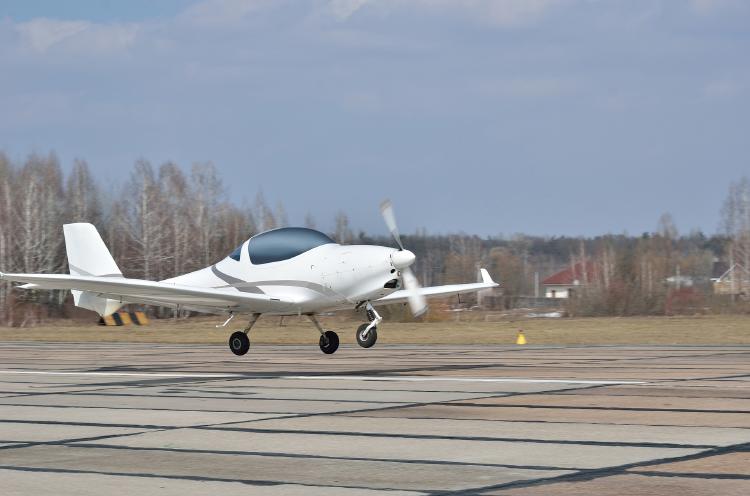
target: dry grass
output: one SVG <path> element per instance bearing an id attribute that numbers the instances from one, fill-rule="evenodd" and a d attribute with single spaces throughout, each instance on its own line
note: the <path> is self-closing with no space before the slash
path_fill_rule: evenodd
<path id="1" fill-rule="evenodd" d="M 463 321 L 411 323 L 384 322 L 379 328 L 379 343 L 459 344 L 514 344 L 518 328 L 523 328 L 530 344 L 750 344 L 750 316 L 734 315 L 676 317 L 578 318 L 549 318 L 502 320 L 497 322 Z M 226 343 L 229 334 L 244 325 L 239 316 L 225 328 L 213 327 L 222 319 L 201 317 L 176 321 L 168 320 L 157 321 L 147 326 L 109 327 L 65 321 L 32 328 L 0 328 L 0 341 L 148 342 L 157 343 Z M 250 335 L 254 344 L 317 344 L 317 334 L 312 325 L 304 318 L 286 317 L 282 327 L 278 317 L 262 318 Z M 323 325 L 338 332 L 342 343 L 354 343 L 354 331 L 361 322 L 341 317 L 321 317 Z"/>

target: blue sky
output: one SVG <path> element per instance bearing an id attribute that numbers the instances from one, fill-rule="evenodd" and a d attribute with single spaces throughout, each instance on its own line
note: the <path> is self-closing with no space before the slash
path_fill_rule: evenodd
<path id="1" fill-rule="evenodd" d="M 750 171 L 750 2 L 739 0 L 371 0 L 37 1 L 0 0 L 0 149 L 17 160 L 35 151 L 55 150 L 67 168 L 75 157 L 85 158 L 102 181 L 113 182 L 126 178 L 133 162 L 143 156 L 156 164 L 170 159 L 184 165 L 209 159 L 221 170 L 232 199 L 252 201 L 259 187 L 272 202 L 282 201 L 295 224 L 310 211 L 324 228 L 338 210 L 347 211 L 355 228 L 384 233 L 377 207 L 385 196 L 393 200 L 404 232 L 424 227 L 433 232 L 564 234 L 635 233 L 653 230 L 661 213 L 671 212 L 681 232 L 696 228 L 715 233 L 728 184 Z"/>

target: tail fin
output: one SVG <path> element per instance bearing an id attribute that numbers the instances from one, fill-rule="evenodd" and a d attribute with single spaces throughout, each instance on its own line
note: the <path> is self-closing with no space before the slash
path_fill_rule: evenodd
<path id="1" fill-rule="evenodd" d="M 95 227 L 88 223 L 65 224 L 63 227 L 70 274 L 75 275 L 107 277 L 122 277 L 122 273 L 114 260 Z M 90 292 L 73 290 L 74 301 L 76 306 L 95 311 L 102 316 L 107 316 L 117 311 L 122 305 L 120 301 L 99 297 Z"/>

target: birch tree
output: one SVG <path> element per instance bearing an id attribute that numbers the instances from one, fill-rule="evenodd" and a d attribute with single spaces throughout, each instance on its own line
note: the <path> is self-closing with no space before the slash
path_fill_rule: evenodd
<path id="1" fill-rule="evenodd" d="M 66 181 L 65 198 L 66 202 L 65 215 L 67 222 L 85 222 L 97 225 L 101 224 L 101 215 L 102 215 L 98 189 L 93 177 L 91 175 L 88 165 L 85 161 L 76 159 Z"/>
<path id="2" fill-rule="evenodd" d="M 145 279 L 159 278 L 161 265 L 168 258 L 167 245 L 166 241 L 168 233 L 165 225 L 164 204 L 164 196 L 157 181 L 151 164 L 144 160 L 138 160 L 135 165 L 131 178 L 120 199 L 120 205 L 122 226 L 127 234 L 131 251 L 128 255 L 128 261 L 136 275 Z"/>
<path id="3" fill-rule="evenodd" d="M 10 254 L 11 253 L 10 246 L 12 233 L 15 231 L 15 218 L 13 211 L 12 185 L 14 172 L 13 167 L 5 154 L 0 153 L 0 227 L 0 270 L 8 272 L 15 270 Z M 0 284 L 0 323 L 6 324 L 10 321 L 9 305 L 10 283 L 3 280 Z"/>
<path id="4" fill-rule="evenodd" d="M 14 198 L 13 202 L 16 225 L 11 245 L 17 257 L 16 265 L 20 271 L 28 273 L 53 273 L 62 271 L 65 265 L 63 246 L 62 223 L 63 201 L 62 174 L 56 157 L 51 154 L 45 158 L 34 154 L 28 158 L 21 169 L 13 188 Z M 36 292 L 24 293 L 23 297 L 33 301 L 45 302 L 61 308 L 65 292 L 55 292 Z M 32 312 L 25 312 L 24 323 L 32 323 L 38 318 Z"/>
<path id="5" fill-rule="evenodd" d="M 256 195 L 255 204 L 255 210 L 254 215 L 257 222 L 259 231 L 266 231 L 278 227 L 277 219 L 272 210 L 268 205 L 261 189 Z"/>
<path id="6" fill-rule="evenodd" d="M 334 220 L 335 224 L 334 239 L 338 244 L 351 244 L 353 237 L 353 235 L 349 225 L 349 218 L 343 211 L 339 211 L 336 215 Z"/>
<path id="7" fill-rule="evenodd" d="M 190 262 L 190 253 L 192 228 L 189 209 L 189 187 L 186 179 L 181 169 L 175 163 L 167 162 L 160 167 L 159 172 L 160 192 L 163 196 L 161 206 L 163 210 L 163 225 L 168 230 L 164 240 L 168 245 L 166 260 L 168 267 L 165 267 L 164 277 L 172 277 L 186 272 Z"/>
<path id="8" fill-rule="evenodd" d="M 747 291 L 750 287 L 750 281 L 745 275 L 750 268 L 750 179 L 743 177 L 739 181 L 733 182 L 730 186 L 728 194 L 721 211 L 722 221 L 722 228 L 731 241 L 728 248 L 727 253 L 730 265 L 740 264 L 745 270 L 735 270 L 732 279 L 732 293 L 737 294 Z"/>
<path id="9" fill-rule="evenodd" d="M 309 212 L 306 213 L 304 220 L 304 227 L 311 229 L 316 229 L 316 222 L 314 216 Z"/>
<path id="10" fill-rule="evenodd" d="M 220 201 L 225 193 L 224 189 L 215 167 L 210 163 L 199 163 L 192 166 L 190 180 L 190 206 L 192 225 L 192 243 L 195 248 L 196 261 L 201 266 L 205 267 L 214 262 L 216 244 L 223 236 L 222 227 L 218 222 L 220 206 Z"/>

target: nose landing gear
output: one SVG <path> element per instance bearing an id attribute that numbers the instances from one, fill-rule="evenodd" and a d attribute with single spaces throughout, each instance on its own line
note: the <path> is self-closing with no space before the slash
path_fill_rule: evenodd
<path id="1" fill-rule="evenodd" d="M 370 348 L 377 342 L 377 326 L 382 320 L 382 318 L 373 307 L 370 302 L 367 302 L 366 307 L 366 313 L 367 317 L 370 322 L 359 326 L 356 332 L 357 343 L 364 348 Z"/>
<path id="2" fill-rule="evenodd" d="M 373 327 L 368 330 L 369 324 L 363 322 L 358 328 L 356 334 L 357 343 L 364 348 L 370 348 L 376 343 L 377 339 L 377 326 Z"/>

